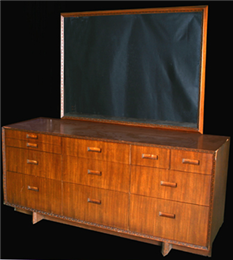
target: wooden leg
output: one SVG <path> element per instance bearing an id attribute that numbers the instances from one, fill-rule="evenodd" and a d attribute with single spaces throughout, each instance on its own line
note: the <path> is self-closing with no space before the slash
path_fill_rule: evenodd
<path id="1" fill-rule="evenodd" d="M 163 256 L 165 256 L 169 253 L 172 248 L 172 244 L 166 243 L 167 242 L 162 242 L 162 247 L 161 252 Z"/>
<path id="2" fill-rule="evenodd" d="M 208 257 L 211 257 L 212 255 L 212 246 L 211 246 L 208 253 Z"/>
<path id="3" fill-rule="evenodd" d="M 35 212 L 33 212 L 33 216 L 32 220 L 33 224 L 35 224 L 41 220 L 44 219 L 44 216 Z"/>

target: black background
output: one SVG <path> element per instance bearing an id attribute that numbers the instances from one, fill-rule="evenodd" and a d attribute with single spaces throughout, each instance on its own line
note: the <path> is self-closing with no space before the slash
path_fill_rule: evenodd
<path id="1" fill-rule="evenodd" d="M 232 51 L 233 42 L 232 35 L 232 3 L 226 2 L 201 2 L 86 2 L 1 2 L 1 121 L 1 126 L 41 116 L 56 118 L 60 118 L 60 13 L 99 10 L 111 10 L 155 7 L 165 7 L 209 4 L 208 26 L 205 103 L 204 126 L 204 134 L 210 134 L 232 136 L 233 131 L 232 116 L 232 62 L 233 58 Z M 1 258 L 20 259 L 130 259 L 162 259 L 160 252 L 160 247 L 73 227 L 44 220 L 32 226 L 31 216 L 15 212 L 11 207 L 6 206 L 1 203 Z M 226 202 L 225 221 L 213 245 L 212 258 L 227 257 L 231 251 L 231 235 L 232 231 L 230 202 L 232 197 L 232 165 L 233 157 L 231 148 L 229 167 Z M 204 257 L 183 252 L 172 250 L 166 259 L 178 257 L 188 257 L 188 259 L 200 259 Z"/>

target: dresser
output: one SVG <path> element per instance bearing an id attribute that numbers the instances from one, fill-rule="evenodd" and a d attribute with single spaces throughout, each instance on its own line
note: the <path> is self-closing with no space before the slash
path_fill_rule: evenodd
<path id="1" fill-rule="evenodd" d="M 211 256 L 212 244 L 223 222 L 224 216 L 225 199 L 230 138 L 226 137 L 160 129 L 153 129 L 140 127 L 61 119 L 38 118 L 2 127 L 3 171 L 4 204 L 10 206 L 23 213 L 32 214 L 33 223 L 45 219 L 136 240 L 161 246 L 163 256 L 167 255 L 172 248 L 198 254 Z"/>

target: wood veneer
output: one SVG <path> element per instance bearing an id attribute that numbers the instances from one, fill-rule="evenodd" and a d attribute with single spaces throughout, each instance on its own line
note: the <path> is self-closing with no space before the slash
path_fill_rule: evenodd
<path id="1" fill-rule="evenodd" d="M 186 173 L 179 171 L 168 170 L 156 168 L 136 166 L 131 166 L 131 193 L 141 195 L 157 198 L 167 199 L 182 202 L 192 203 L 195 204 L 209 206 L 210 202 L 211 180 L 211 176 L 201 174 L 193 173 Z"/>
<path id="2" fill-rule="evenodd" d="M 48 152 L 52 153 L 56 153 L 61 154 L 61 145 L 55 145 L 47 143 L 41 143 L 37 141 L 33 140 L 26 140 L 28 141 L 14 139 L 10 138 L 6 138 L 6 145 L 8 146 L 21 148 L 25 148 L 31 150 Z"/>
<path id="3" fill-rule="evenodd" d="M 153 167 L 166 168 L 168 169 L 170 165 L 170 150 L 168 149 L 159 148 L 155 147 L 139 146 L 134 146 L 134 144 L 131 148 L 132 160 L 132 164 L 134 165 L 149 166 Z"/>
<path id="4" fill-rule="evenodd" d="M 26 213 L 33 212 L 33 223 L 46 219 L 116 235 L 162 246 L 162 254 L 166 255 L 171 249 L 176 249 L 204 255 L 211 255 L 212 244 L 217 233 L 223 222 L 229 148 L 229 137 L 204 135 L 161 130 L 153 130 L 144 128 L 124 126 L 113 126 L 99 123 L 39 118 L 7 126 L 3 128 L 4 203 Z M 49 140 L 49 145 L 60 147 L 61 154 L 55 152 L 60 148 L 50 151 L 36 150 L 26 147 L 13 147 L 9 139 L 15 139 L 14 144 L 18 144 L 18 138 L 24 138 L 28 133 L 32 135 L 44 136 L 42 140 Z M 52 140 L 60 140 L 60 145 Z M 34 140 L 33 143 L 43 143 Z M 87 151 L 90 146 L 93 151 Z M 24 164 L 29 159 L 30 163 Z M 50 129 L 46 126 L 50 123 Z"/>
<path id="5" fill-rule="evenodd" d="M 212 243 L 219 229 L 223 223 L 224 221 L 224 212 L 225 202 L 226 192 L 227 172 L 229 155 L 230 143 L 230 139 L 227 139 L 223 146 L 222 146 L 216 151 L 215 156 L 216 163 L 215 168 L 215 172 L 213 182 L 213 195 L 212 199 L 213 201 L 213 205 L 211 215 L 212 219 L 211 236 L 211 241 Z"/>
<path id="6" fill-rule="evenodd" d="M 6 147 L 6 154 L 7 162 L 6 167 L 8 171 L 17 172 L 41 177 L 45 177 L 50 179 L 54 179 L 61 180 L 61 166 L 62 164 L 61 159 L 61 155 L 50 153 L 45 153 L 38 151 L 34 151 L 16 148 L 10 147 Z"/>
<path id="7" fill-rule="evenodd" d="M 7 131 L 6 134 L 6 138 L 12 138 L 17 139 L 14 141 L 23 140 L 29 141 L 31 142 L 32 140 L 44 143 L 47 143 L 55 145 L 61 145 L 61 139 L 59 136 L 47 135 L 40 134 L 36 133 L 26 132 L 17 131 L 11 130 L 13 131 Z M 47 125 L 49 125 L 49 121 L 48 120 Z"/>
<path id="8" fill-rule="evenodd" d="M 8 195 L 7 193 L 9 203 L 10 203 L 38 210 L 42 210 L 50 213 L 61 214 L 61 184 L 59 181 L 36 177 L 26 175 L 18 173 L 11 172 L 7 172 L 7 177 Z"/>
<path id="9" fill-rule="evenodd" d="M 172 150 L 174 151 L 171 151 L 171 169 L 176 170 L 178 170 L 188 172 L 194 172 L 206 174 L 210 174 L 212 173 L 213 161 L 213 154 L 203 153 L 201 153 L 189 151 L 175 150 L 177 151 Z"/>
<path id="10" fill-rule="evenodd" d="M 130 212 L 130 230 L 140 233 L 154 236 L 165 237 L 168 239 L 175 240 L 201 246 L 207 246 L 207 236 L 208 218 L 209 208 L 204 206 L 194 205 L 171 201 L 158 199 L 135 195 L 131 195 Z"/>
<path id="11" fill-rule="evenodd" d="M 63 155 L 63 181 L 80 184 L 96 187 L 107 189 L 116 190 L 126 192 L 128 192 L 129 188 L 130 178 L 130 166 L 126 164 L 117 163 L 109 162 L 104 163 L 100 160 L 85 159 L 72 156 Z"/>
<path id="12" fill-rule="evenodd" d="M 122 144 L 108 143 L 99 141 L 83 140 L 67 138 L 63 138 L 63 153 L 68 155 L 81 157 L 84 158 L 96 159 L 105 161 L 109 161 L 123 163 L 129 164 L 129 146 L 124 144 Z"/>
<path id="13" fill-rule="evenodd" d="M 40 117 L 34 119 L 8 125 L 5 129 L 9 128 L 13 130 L 14 129 L 21 131 L 28 133 L 32 132 L 47 135 L 56 136 L 60 135 L 64 137 L 91 140 L 103 140 L 108 142 L 133 144 L 151 146 L 165 148 L 187 149 L 190 151 L 194 150 L 200 152 L 211 152 L 213 153 L 223 145 L 228 137 L 223 136 L 205 135 L 197 133 L 192 133 L 148 128 L 108 124 L 104 123 L 94 122 L 77 121 L 64 119 L 53 119 Z M 9 134 L 5 133 L 7 137 Z"/>
<path id="14" fill-rule="evenodd" d="M 101 189 L 74 184 L 67 183 L 63 182 L 63 215 L 76 219 L 83 220 L 89 222 L 106 225 L 107 226 L 116 227 L 128 230 L 128 210 L 129 198 L 128 194 L 109 190 Z"/>

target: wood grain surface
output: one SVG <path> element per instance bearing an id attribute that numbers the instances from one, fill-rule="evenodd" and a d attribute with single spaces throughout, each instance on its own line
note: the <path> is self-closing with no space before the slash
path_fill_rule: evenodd
<path id="1" fill-rule="evenodd" d="M 59 181 L 36 177 L 7 171 L 7 195 L 9 203 L 23 206 L 56 214 L 61 214 L 61 182 Z"/>
<path id="2" fill-rule="evenodd" d="M 84 220 L 89 222 L 101 224 L 108 226 L 121 228 L 127 230 L 128 228 L 128 216 L 129 196 L 125 193 L 95 188 L 76 184 L 72 184 L 64 182 L 63 185 L 63 215 L 76 219 Z M 100 201 L 100 203 L 91 203 L 90 200 Z"/>
<path id="3" fill-rule="evenodd" d="M 45 177 L 51 179 L 61 180 L 61 155 L 49 153 L 46 153 L 38 151 L 33 151 L 19 148 L 7 147 L 6 150 L 6 159 L 7 157 L 6 167 L 8 171 L 16 172 L 41 177 Z M 30 163 L 30 161 L 34 161 L 38 163 Z"/>
<path id="4" fill-rule="evenodd" d="M 120 144 L 104 142 L 99 141 L 85 140 L 76 139 L 68 138 L 63 138 L 63 145 L 62 143 L 63 154 L 74 156 L 76 156 L 82 158 L 96 159 L 106 161 L 117 162 L 122 163 L 129 164 L 130 146 L 125 144 Z"/>
<path id="5" fill-rule="evenodd" d="M 106 161 L 87 159 L 71 156 L 63 155 L 63 180 L 67 182 L 75 183 L 80 184 L 101 188 L 121 191 L 124 192 L 129 192 L 130 170 L 130 166 L 126 164 L 115 163 Z"/>
<path id="6" fill-rule="evenodd" d="M 63 136 L 75 138 L 92 139 L 111 142 L 146 145 L 167 146 L 175 149 L 180 148 L 214 152 L 225 142 L 228 137 L 213 135 L 204 135 L 196 133 L 191 133 L 169 130 L 153 129 L 142 127 L 138 127 L 118 125 L 96 122 L 89 122 L 73 120 L 45 118 L 41 117 L 5 126 L 6 133 L 6 137 L 8 137 L 8 132 L 17 129 L 26 132 L 36 132 L 40 131 L 41 134 L 49 135 L 54 137 Z M 50 128 L 46 127 L 50 124 Z"/>
<path id="7" fill-rule="evenodd" d="M 209 211 L 209 207 L 202 206 L 171 201 L 135 195 L 131 195 L 130 204 L 130 230 L 140 233 L 146 234 L 179 241 L 204 246 L 208 245 L 207 244 L 208 216 Z M 175 217 L 165 217 L 166 213 Z"/>
<path id="8" fill-rule="evenodd" d="M 162 168 L 167 168 L 167 170 L 170 166 L 170 150 L 168 149 L 159 148 L 155 147 L 138 146 L 132 145 L 131 149 L 132 161 L 132 165 L 136 165 L 147 166 Z"/>
<path id="9" fill-rule="evenodd" d="M 159 198 L 201 205 L 209 206 L 210 201 L 211 181 L 211 176 L 207 175 L 199 174 L 162 169 L 148 167 L 136 166 L 131 166 L 131 193 L 152 197 Z"/>
<path id="10" fill-rule="evenodd" d="M 189 151 L 177 150 L 171 150 L 171 169 L 176 170 L 188 172 L 193 172 L 205 174 L 212 174 L 214 156 L 213 154 L 205 153 L 201 153 Z"/>

